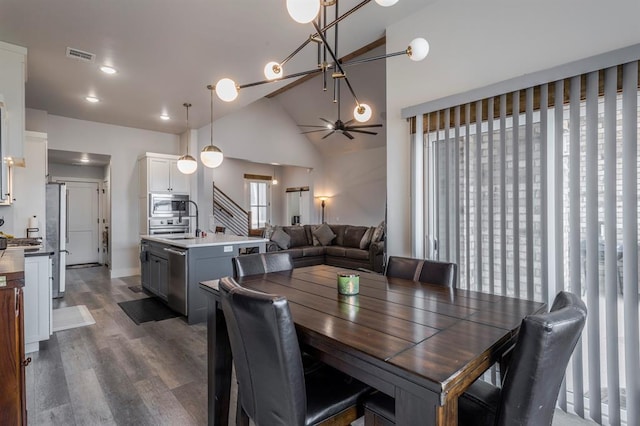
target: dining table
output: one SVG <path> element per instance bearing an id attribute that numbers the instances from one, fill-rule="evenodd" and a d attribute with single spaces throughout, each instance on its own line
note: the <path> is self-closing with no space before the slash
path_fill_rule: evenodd
<path id="1" fill-rule="evenodd" d="M 522 319 L 528 315 L 546 312 L 546 303 L 396 278 L 326 265 L 316 265 L 285 271 L 236 278 L 240 285 L 257 291 L 284 296 L 288 301 L 301 347 L 307 352 L 329 365 L 394 398 L 396 424 L 405 426 L 418 425 L 457 425 L 458 398 L 477 379 L 514 346 Z M 217 280 L 199 283 L 208 298 L 207 323 L 208 373 L 208 425 L 227 425 L 230 397 L 232 357 L 226 325 L 221 307 Z M 359 273 L 359 293 L 355 295 L 341 295 L 337 289 L 337 275 Z"/>

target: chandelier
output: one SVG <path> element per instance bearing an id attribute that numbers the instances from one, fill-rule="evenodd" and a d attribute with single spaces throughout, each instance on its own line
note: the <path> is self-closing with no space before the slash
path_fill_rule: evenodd
<path id="1" fill-rule="evenodd" d="M 226 102 L 233 102 L 238 96 L 240 90 L 251 87 L 268 83 L 315 74 L 323 74 L 323 90 L 327 90 L 327 76 L 333 78 L 333 103 L 339 102 L 339 84 L 340 80 L 344 81 L 353 98 L 355 104 L 353 112 L 355 121 L 367 122 L 373 114 L 370 106 L 359 101 L 352 85 L 347 76 L 345 69 L 352 65 L 364 63 L 401 55 L 407 55 L 412 61 L 421 61 L 426 57 L 429 51 L 429 43 L 423 38 L 416 38 L 410 42 L 407 48 L 401 51 L 362 59 L 343 62 L 338 59 L 338 24 L 373 0 L 364 0 L 343 14 L 339 13 L 338 0 L 287 0 L 286 4 L 288 13 L 292 19 L 301 24 L 312 24 L 315 31 L 298 47 L 289 55 L 279 62 L 273 61 L 266 64 L 264 68 L 265 80 L 239 85 L 233 80 L 229 78 L 222 78 L 214 85 L 207 85 L 208 90 L 215 91 L 220 99 Z M 309 44 L 316 44 L 318 63 L 311 69 L 304 71 L 285 74 L 284 69 L 286 64 Z M 374 0 L 379 5 L 385 7 L 394 5 L 399 0 Z M 333 30 L 333 46 L 326 40 L 329 30 Z M 328 22 L 329 8 L 333 8 L 334 16 L 332 21 Z"/>

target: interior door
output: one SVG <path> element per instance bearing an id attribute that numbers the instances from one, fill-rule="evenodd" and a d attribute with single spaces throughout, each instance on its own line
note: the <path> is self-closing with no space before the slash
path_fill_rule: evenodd
<path id="1" fill-rule="evenodd" d="M 67 211 L 68 239 L 67 248 L 68 252 L 67 261 L 67 265 L 73 265 L 99 262 L 99 242 L 98 233 L 99 229 L 98 216 L 98 182 L 67 182 L 67 191 L 68 207 Z"/>

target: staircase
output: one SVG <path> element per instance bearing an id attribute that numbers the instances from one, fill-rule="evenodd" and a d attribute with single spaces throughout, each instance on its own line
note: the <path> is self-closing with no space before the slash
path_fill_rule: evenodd
<path id="1" fill-rule="evenodd" d="M 214 182 L 213 187 L 213 214 L 216 227 L 224 227 L 226 233 L 242 236 L 248 236 L 251 222 L 251 213 L 246 211 L 216 186 Z"/>

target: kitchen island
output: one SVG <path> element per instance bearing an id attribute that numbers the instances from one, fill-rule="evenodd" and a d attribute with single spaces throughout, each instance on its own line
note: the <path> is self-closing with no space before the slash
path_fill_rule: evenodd
<path id="1" fill-rule="evenodd" d="M 175 311 L 185 315 L 189 324 L 194 324 L 206 320 L 207 308 L 206 298 L 199 287 L 199 282 L 233 275 L 232 258 L 248 251 L 264 252 L 267 239 L 220 234 L 216 234 L 198 238 L 185 234 L 171 234 L 167 235 L 141 235 L 140 257 L 141 265 L 141 283 L 143 288 L 162 299 Z"/>

